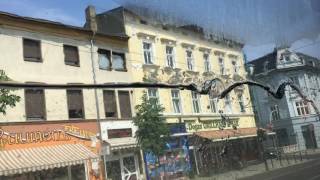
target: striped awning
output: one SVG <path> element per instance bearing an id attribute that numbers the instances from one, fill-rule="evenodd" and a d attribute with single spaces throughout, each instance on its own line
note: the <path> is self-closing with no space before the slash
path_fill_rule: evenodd
<path id="1" fill-rule="evenodd" d="M 111 150 L 117 150 L 122 149 L 133 148 L 137 147 L 137 143 L 135 138 L 131 137 L 126 137 L 128 138 L 119 138 L 109 139 L 105 141 L 110 144 L 111 148 Z"/>
<path id="2" fill-rule="evenodd" d="M 64 145 L 59 145 L 40 147 L 9 150 L 0 151 L 0 176 L 6 175 L 19 174 L 23 173 L 44 170 L 54 168 L 62 167 L 79 164 L 83 164 L 86 160 L 93 159 L 97 160 L 99 157 L 94 153 L 81 144 L 62 144 Z"/>

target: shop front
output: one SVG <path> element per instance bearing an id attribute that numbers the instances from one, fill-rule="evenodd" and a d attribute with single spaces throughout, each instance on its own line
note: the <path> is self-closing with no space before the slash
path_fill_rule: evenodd
<path id="1" fill-rule="evenodd" d="M 83 121 L 36 122 L 25 122 L 2 124 L 0 128 L 0 179 L 38 180 L 55 179 L 90 180 L 101 179 L 101 168 L 99 164 L 99 158 L 98 154 L 100 150 L 100 143 L 96 137 L 98 132 L 97 123 L 94 121 Z"/>
<path id="2" fill-rule="evenodd" d="M 210 120 L 210 119 L 190 121 L 186 122 L 186 128 L 188 132 L 194 133 L 190 139 L 190 145 L 192 153 L 191 160 L 193 167 L 195 167 L 195 171 L 200 175 L 210 175 L 224 171 L 234 169 L 239 169 L 245 166 L 248 161 L 255 160 L 259 158 L 258 144 L 257 139 L 257 127 L 246 127 L 242 124 L 239 124 L 239 117 L 230 119 L 222 125 L 223 121 L 219 119 Z"/>
<path id="3" fill-rule="evenodd" d="M 146 172 L 148 180 L 173 179 L 188 177 L 189 173 L 191 170 L 190 158 L 189 154 L 188 133 L 186 132 L 185 123 L 176 123 L 174 124 L 170 124 L 170 129 L 171 137 L 167 144 L 167 148 L 163 156 L 157 157 L 149 152 L 144 152 L 144 157 L 146 165 Z"/>
<path id="4" fill-rule="evenodd" d="M 123 121 L 109 121 L 101 122 L 103 143 L 103 146 L 108 148 L 108 153 L 104 153 L 104 158 L 106 177 L 107 180 L 136 180 L 141 179 L 144 175 L 143 163 L 140 149 L 138 148 L 136 140 L 134 137 L 134 135 L 136 128 L 131 121 L 121 120 Z"/>

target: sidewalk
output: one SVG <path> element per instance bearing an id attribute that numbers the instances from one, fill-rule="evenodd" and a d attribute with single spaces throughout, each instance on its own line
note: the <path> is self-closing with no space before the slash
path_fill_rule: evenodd
<path id="1" fill-rule="evenodd" d="M 242 178 L 251 176 L 265 172 L 266 172 L 266 167 L 264 162 L 258 164 L 252 165 L 250 165 L 240 170 L 233 170 L 225 173 L 217 174 L 213 176 L 209 177 L 200 177 L 190 178 L 193 180 L 236 180 Z M 292 154 L 286 154 L 282 156 L 282 160 L 272 159 L 273 160 L 268 159 L 267 162 L 269 170 L 270 171 L 302 163 L 304 163 L 312 159 L 306 158 L 305 153 L 302 153 L 302 161 L 299 153 L 296 153 L 295 156 Z M 309 155 L 320 154 L 320 149 L 315 149 L 317 150 L 308 150 L 307 152 L 308 157 Z"/>

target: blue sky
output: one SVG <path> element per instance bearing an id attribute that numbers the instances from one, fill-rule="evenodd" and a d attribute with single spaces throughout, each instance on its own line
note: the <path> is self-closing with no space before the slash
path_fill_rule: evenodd
<path id="1" fill-rule="evenodd" d="M 8 12 L 20 15 L 57 21 L 67 24 L 82 26 L 85 21 L 84 9 L 89 5 L 94 5 L 98 13 L 112 9 L 119 6 L 119 3 L 127 5 L 134 2 L 143 6 L 144 5 L 150 2 L 154 2 L 156 9 L 166 8 L 170 12 L 168 4 L 173 1 L 168 1 L 163 4 L 164 1 L 131 0 L 117 0 L 117 2 L 110 0 L 0 0 L 0 11 Z M 294 40 L 291 47 L 293 50 L 301 52 L 320 58 L 320 30 L 317 32 L 318 36 L 312 38 L 308 37 L 303 37 Z M 247 43 L 244 50 L 249 60 L 256 58 L 272 51 L 276 43 L 266 41 L 261 43 L 252 43 L 254 44 Z M 211 6 L 213 1 L 207 1 L 202 0 L 203 4 L 198 7 L 200 11 L 206 11 L 209 13 L 214 15 L 209 8 L 205 9 L 200 9 L 208 7 L 207 3 Z M 224 6 L 224 1 L 215 1 L 215 6 Z M 181 5 L 173 5 L 175 12 L 177 8 L 187 9 Z M 205 17 L 204 19 L 208 21 L 213 20 L 218 17 Z M 261 37 L 250 36 L 250 39 L 257 40 Z M 249 2 L 247 6 L 253 4 L 248 0 L 241 0 L 241 2 Z M 191 4 L 195 2 L 191 0 L 187 1 L 186 0 L 182 2 L 187 2 Z M 236 23 L 241 23 L 241 19 L 236 19 Z M 299 0 L 297 0 L 296 6 L 299 8 Z M 233 3 L 229 0 L 225 2 Z M 231 28 L 226 28 L 226 32 Z M 318 0 L 309 0 L 315 2 Z M 227 20 L 233 18 L 224 18 Z M 152 5 L 147 4 L 151 8 Z M 290 19 L 298 17 L 290 17 Z M 241 4 L 237 6 L 241 7 Z M 272 7 L 272 4 L 268 5 Z M 224 13 L 223 11 L 218 13 Z M 159 5 L 160 2 L 163 3 Z"/>

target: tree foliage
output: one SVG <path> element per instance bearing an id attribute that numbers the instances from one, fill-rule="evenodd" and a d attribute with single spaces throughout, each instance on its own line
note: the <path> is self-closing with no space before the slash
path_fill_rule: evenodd
<path id="1" fill-rule="evenodd" d="M 6 111 L 8 106 L 13 107 L 17 104 L 16 103 L 20 101 L 20 97 L 16 95 L 12 94 L 13 89 L 0 89 L 0 114 L 6 114 Z M 10 81 L 11 79 L 7 76 L 3 70 L 0 70 L 0 81 Z"/>
<path id="2" fill-rule="evenodd" d="M 164 117 L 162 115 L 164 108 L 158 103 L 153 99 L 148 99 L 147 95 L 144 91 L 142 98 L 142 103 L 135 107 L 137 113 L 133 121 L 138 128 L 135 135 L 142 150 L 147 152 L 151 152 L 157 156 L 163 155 L 170 132 L 169 133 L 169 128 L 166 122 Z"/>

